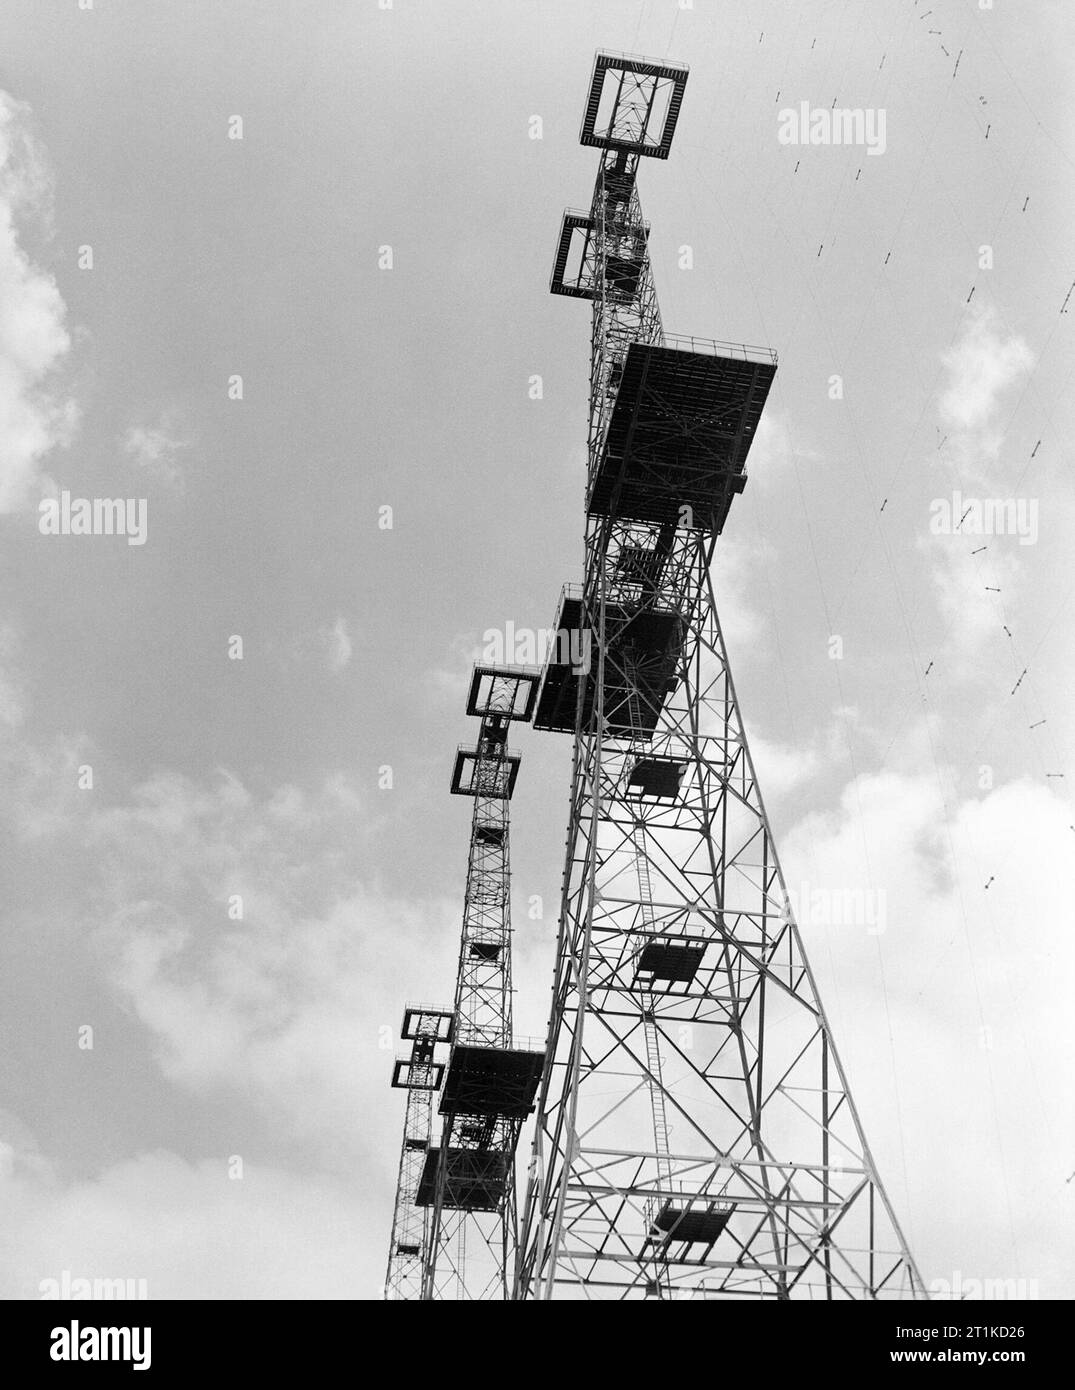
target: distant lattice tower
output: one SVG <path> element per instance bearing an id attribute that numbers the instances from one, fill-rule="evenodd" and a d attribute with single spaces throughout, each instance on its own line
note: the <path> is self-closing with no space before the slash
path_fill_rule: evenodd
<path id="1" fill-rule="evenodd" d="M 543 674 L 533 723 L 575 738 L 570 813 L 552 1013 L 516 1267 L 515 1298 L 924 1298 L 923 1286 L 875 1169 L 793 917 L 743 729 L 717 614 L 709 566 L 732 501 L 745 485 L 744 465 L 777 365 L 770 350 L 669 336 L 663 332 L 636 183 L 640 157 L 667 158 L 688 74 L 683 67 L 600 53 L 594 69 L 580 140 L 602 152 L 590 210 L 566 213 L 554 263 L 551 291 L 593 301 L 585 572 L 581 587 L 564 591 L 556 623 L 559 640 Z M 572 665 L 563 652 L 581 650 L 590 658 Z"/>
<path id="2" fill-rule="evenodd" d="M 509 1298 L 517 1239 L 515 1156 L 522 1124 L 532 1112 L 545 1054 L 513 1043 L 512 1016 L 509 807 L 521 759 L 507 745 L 510 724 L 532 718 L 539 673 L 524 668 L 479 666 L 474 670 L 466 711 L 481 720 L 477 744 L 458 748 L 450 791 L 474 798 L 455 1000 L 451 1011 L 412 1008 L 405 1017 L 405 1038 L 424 1027 L 422 1059 L 397 1062 L 393 1084 L 410 1087 L 389 1268 L 389 1297 L 469 1300 Z M 432 1100 L 439 1092 L 440 1138 L 432 1143 Z M 447 1062 L 435 1062 L 435 1043 L 448 1044 Z"/>
<path id="3" fill-rule="evenodd" d="M 452 1041 L 454 1022 L 453 1011 L 414 1003 L 406 1006 L 400 1037 L 413 1043 L 410 1058 L 398 1058 L 393 1069 L 392 1086 L 407 1090 L 407 1102 L 384 1296 L 390 1300 L 419 1300 L 431 1243 L 427 1209 L 418 1203 L 418 1193 L 430 1149 L 433 1098 L 443 1084 L 445 1064 L 437 1059 L 438 1046 Z"/>

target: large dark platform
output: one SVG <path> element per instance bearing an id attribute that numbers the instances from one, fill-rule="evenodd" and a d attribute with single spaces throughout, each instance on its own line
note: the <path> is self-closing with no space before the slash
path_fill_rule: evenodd
<path id="1" fill-rule="evenodd" d="M 510 1156 L 504 1152 L 476 1150 L 449 1147 L 447 1151 L 444 1206 L 451 1209 L 474 1211 L 496 1211 L 505 1192 L 510 1163 Z M 437 1170 L 440 1158 L 440 1148 L 429 1148 L 415 1198 L 415 1205 L 421 1207 L 433 1206 L 436 1199 Z"/>
<path id="2" fill-rule="evenodd" d="M 681 941 L 674 937 L 662 937 L 656 936 L 647 941 L 636 956 L 636 982 L 651 989 L 658 981 L 683 984 L 692 983 L 705 953 L 706 945 L 688 941 Z"/>
<path id="3" fill-rule="evenodd" d="M 544 1068 L 544 1053 L 458 1043 L 452 1050 L 439 1109 L 441 1114 L 454 1113 L 502 1118 L 522 1118 L 533 1112 L 537 1088 Z"/>
<path id="4" fill-rule="evenodd" d="M 662 1233 L 668 1242 L 702 1243 L 708 1246 L 713 1244 L 723 1231 L 734 1211 L 734 1205 L 719 1201 L 705 1201 L 697 1203 L 669 1199 L 665 1202 L 656 1216 L 652 1233 L 653 1238 Z"/>
<path id="5" fill-rule="evenodd" d="M 609 635 L 605 671 L 605 715 L 607 730 L 613 736 L 635 736 L 647 738 L 654 730 L 667 695 L 674 687 L 685 625 L 677 612 L 644 607 L 632 612 L 627 605 L 607 603 L 606 608 L 606 629 Z M 596 640 L 590 639 L 588 669 L 584 674 L 567 661 L 556 659 L 572 649 L 570 642 L 555 643 L 546 667 L 534 717 L 534 727 L 540 730 L 574 732 L 579 684 L 584 679 L 583 724 L 587 724 L 592 714 L 597 662 Z M 556 629 L 578 633 L 582 623 L 582 598 L 564 594 Z"/>
<path id="6" fill-rule="evenodd" d="M 625 794 L 632 799 L 643 801 L 673 802 L 677 799 L 686 764 L 671 758 L 647 758 L 639 758 L 630 772 Z"/>
<path id="7" fill-rule="evenodd" d="M 591 513 L 721 532 L 733 497 L 745 487 L 744 466 L 776 368 L 775 356 L 763 349 L 722 350 L 697 350 L 702 340 L 688 340 L 692 347 L 632 343 L 627 352 L 599 463 L 589 491 L 587 510 Z M 691 509 L 685 522 L 683 508 Z"/>

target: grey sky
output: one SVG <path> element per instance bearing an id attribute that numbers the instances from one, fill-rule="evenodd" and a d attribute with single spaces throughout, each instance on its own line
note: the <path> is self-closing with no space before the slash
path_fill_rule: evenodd
<path id="1" fill-rule="evenodd" d="M 383 1042 L 407 999 L 451 1000 L 470 806 L 447 795 L 453 747 L 469 737 L 465 684 L 487 628 L 550 626 L 561 584 L 580 575 L 589 314 L 546 290 L 561 208 L 588 202 L 596 161 L 576 135 L 595 48 L 672 56 L 692 69 L 670 161 L 645 161 L 639 183 L 667 329 L 776 347 L 781 368 L 716 567 L 731 659 L 789 886 L 885 891 L 886 931 L 805 921 L 803 930 L 873 1149 L 926 1279 L 1025 1278 L 1053 1297 L 1075 1292 L 1057 1230 L 1072 1204 L 1072 918 L 1071 313 L 1072 170 L 1070 5 L 956 0 L 827 3 L 397 0 L 123 2 L 6 0 L 0 27 L 0 567 L 3 935 L 0 953 L 0 1180 L 5 1186 L 0 1295 L 31 1299 L 48 1276 L 146 1277 L 151 1296 L 375 1296 L 384 1271 L 402 1112 Z M 568 789 L 569 741 L 524 730 L 513 830 L 519 1031 L 543 1033 Z M 38 501 L 64 489 L 79 497 L 147 498 L 148 541 L 39 534 Z M 781 145 L 777 112 L 800 104 L 885 109 L 887 150 Z M 1037 539 L 930 533 L 931 502 L 954 493 L 1037 502 Z"/>

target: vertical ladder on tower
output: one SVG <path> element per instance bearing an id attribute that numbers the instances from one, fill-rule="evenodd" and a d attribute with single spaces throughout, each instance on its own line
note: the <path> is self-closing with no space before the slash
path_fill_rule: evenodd
<path id="1" fill-rule="evenodd" d="M 655 1232 L 658 1213 L 671 1194 L 672 1177 L 669 1134 L 660 1051 L 659 1032 L 655 1011 L 655 995 L 652 988 L 641 988 L 640 992 L 642 1013 L 642 1029 L 645 1047 L 647 1082 L 651 1106 L 659 1192 L 649 1199 L 646 1206 L 646 1222 L 650 1230 Z M 657 936 L 649 865 L 643 842 L 645 824 L 640 818 L 633 827 L 632 840 L 635 850 L 635 864 L 639 885 L 639 903 L 645 942 L 650 942 Z M 657 1298 L 666 1297 L 668 1292 L 668 1273 L 661 1244 L 654 1241 L 652 1277 L 647 1280 L 648 1295 Z"/>
<path id="2" fill-rule="evenodd" d="M 668 1157 L 670 1152 L 668 1127 L 661 1064 L 658 1030 L 655 1013 L 655 997 L 652 989 L 642 989 L 643 1027 L 646 1051 L 646 1060 L 653 1115 L 653 1123 L 659 1173 L 662 1181 L 671 1179 Z M 635 850 L 635 865 L 639 883 L 640 913 L 646 940 L 652 940 L 657 933 L 652 900 L 652 890 L 648 860 L 643 847 L 644 823 L 636 822 L 632 838 Z"/>

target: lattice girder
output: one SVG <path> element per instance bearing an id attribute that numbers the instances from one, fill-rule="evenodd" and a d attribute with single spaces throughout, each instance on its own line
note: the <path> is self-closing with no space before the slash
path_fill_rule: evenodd
<path id="1" fill-rule="evenodd" d="M 740 719 L 708 574 L 713 545 L 728 505 L 683 521 L 674 492 L 653 520 L 619 516 L 615 480 L 601 509 L 587 520 L 587 568 L 574 619 L 591 641 L 591 670 L 574 674 L 576 755 L 547 1074 L 542 1094 L 515 1297 L 550 1296 L 565 1286 L 613 1297 L 875 1297 L 921 1293 L 921 1284 L 873 1171 L 790 912 Z M 605 264 L 622 246 L 624 229 L 645 227 L 633 174 L 612 216 L 604 161 L 595 187 L 588 237 L 593 308 L 588 494 L 593 500 L 625 364 L 633 343 L 659 344 L 664 336 L 647 256 L 633 300 L 609 291 Z M 739 470 L 754 424 L 743 424 L 758 380 L 766 390 L 772 367 L 743 368 L 744 396 L 725 405 L 725 416 L 677 418 L 675 402 L 655 402 L 645 448 L 655 461 L 680 439 Z M 689 979 L 662 993 L 636 970 L 639 948 L 666 936 L 702 952 Z M 642 803 L 628 791 L 642 756 L 672 760 L 680 770 L 676 796 Z M 679 615 L 674 640 L 660 649 L 632 640 L 660 612 Z M 692 1224 L 665 1218 L 679 1209 Z"/>
<path id="2" fill-rule="evenodd" d="M 712 540 L 685 533 L 671 550 L 667 586 L 653 585 L 642 603 L 689 597 L 678 678 L 644 751 L 674 757 L 684 768 L 677 800 L 641 806 L 626 795 L 640 740 L 601 736 L 599 708 L 580 735 L 551 1040 L 555 1046 L 541 1105 L 536 1161 L 517 1295 L 532 1297 L 565 1289 L 618 1297 L 903 1297 L 921 1294 L 921 1284 L 874 1173 L 788 905 L 736 702 L 709 577 Z M 705 947 L 693 979 L 664 994 L 640 988 L 635 967 L 638 946 L 659 934 Z M 656 1227 L 652 1213 L 671 1201 L 704 1213 L 694 1229 L 720 1232 L 708 1247 Z M 669 1155 L 647 1150 L 654 1084 L 659 1084 L 672 1141 Z M 609 562 L 591 585 L 586 615 L 597 632 L 601 627 Z M 636 862 L 641 854 L 651 897 L 640 900 Z M 646 1030 L 657 1033 L 660 1076 L 655 1077 Z M 721 1202 L 720 1222 L 698 1203 Z M 606 527 L 604 556 L 617 547 Z"/>
<path id="3" fill-rule="evenodd" d="M 452 1049 L 438 1109 L 442 1119 L 439 1140 L 420 1178 L 420 1202 L 429 1210 L 429 1252 L 422 1287 L 423 1299 L 504 1300 L 509 1294 L 517 1232 L 515 1156 L 524 1116 L 530 1112 L 543 1057 L 513 1046 L 510 887 L 510 796 L 519 759 L 507 746 L 511 724 L 531 720 L 539 673 L 528 668 L 476 666 L 468 695 L 467 712 L 481 720 L 477 745 L 464 753 L 472 766 L 468 777 L 453 777 L 453 791 L 466 790 L 474 799 L 458 964 Z"/>

